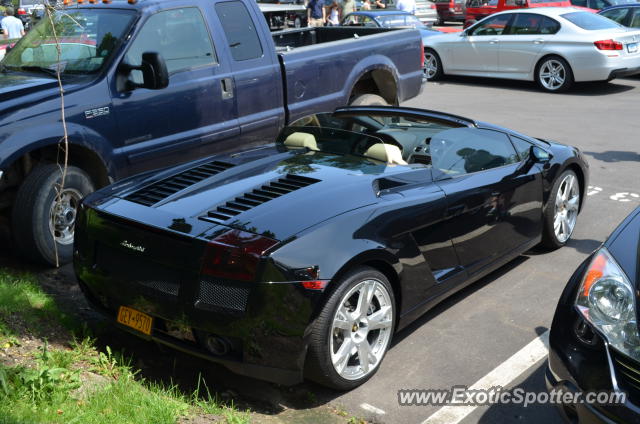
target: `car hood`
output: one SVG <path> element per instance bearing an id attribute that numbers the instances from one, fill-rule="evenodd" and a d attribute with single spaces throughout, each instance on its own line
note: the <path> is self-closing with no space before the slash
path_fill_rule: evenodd
<path id="1" fill-rule="evenodd" d="M 639 274 L 640 270 L 640 208 L 638 208 L 628 216 L 612 234 L 604 244 L 620 266 L 635 287 L 640 288 L 640 278 Z"/>
<path id="2" fill-rule="evenodd" d="M 289 238 L 309 227 L 351 210 L 378 203 L 380 190 L 405 184 L 402 179 L 403 174 L 421 173 L 423 179 L 431 179 L 429 169 L 419 165 L 403 166 L 382 164 L 359 156 L 300 151 L 281 151 L 274 147 L 264 149 L 261 155 L 244 160 L 236 155 L 216 156 L 213 162 L 226 169 L 164 198 L 148 200 L 147 195 L 157 196 L 158 189 L 163 184 L 181 181 L 184 170 L 141 182 L 120 191 L 116 190 L 115 196 L 125 201 L 110 203 L 104 208 L 109 212 L 143 222 L 146 216 L 167 216 L 167 222 L 207 223 L 240 229 L 282 240 Z"/>
<path id="3" fill-rule="evenodd" d="M 38 77 L 21 74 L 11 73 L 5 73 L 0 75 L 0 102 L 4 102 L 15 98 L 19 98 L 36 92 L 55 88 L 58 82 L 54 79 L 49 77 Z"/>

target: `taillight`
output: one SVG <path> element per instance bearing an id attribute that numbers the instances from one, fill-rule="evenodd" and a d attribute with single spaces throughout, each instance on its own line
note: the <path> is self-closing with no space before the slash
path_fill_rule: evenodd
<path id="1" fill-rule="evenodd" d="M 598 50 L 623 50 L 623 44 L 620 42 L 614 40 L 608 39 L 610 40 L 605 40 L 595 41 L 594 44 Z"/>
<path id="2" fill-rule="evenodd" d="M 429 6 L 430 8 L 431 9 L 436 9 L 436 5 L 432 3 L 431 2 Z"/>
<path id="3" fill-rule="evenodd" d="M 421 56 L 420 58 L 421 68 L 424 68 L 425 66 L 425 60 L 424 45 L 422 41 L 421 42 Z"/>
<path id="4" fill-rule="evenodd" d="M 17 14 L 20 15 L 24 15 L 26 14 L 26 10 L 24 8 L 20 8 L 17 10 Z"/>
<path id="5" fill-rule="evenodd" d="M 279 241 L 262 236 L 238 230 L 230 230 L 218 236 L 208 243 L 203 259 L 201 274 L 233 280 L 250 281 L 255 281 L 260 260 L 268 249 L 274 246 Z"/>

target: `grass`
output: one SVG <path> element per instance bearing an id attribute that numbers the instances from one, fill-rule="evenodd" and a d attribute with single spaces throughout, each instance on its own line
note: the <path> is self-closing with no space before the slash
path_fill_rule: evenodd
<path id="1" fill-rule="evenodd" d="M 51 348 L 44 338 L 38 348 L 30 352 L 32 359 L 21 365 L 5 365 L 0 356 L 0 424 L 59 423 L 81 423 L 86 424 L 110 422 L 125 423 L 175 423 L 182 417 L 190 415 L 212 415 L 231 424 L 241 424 L 249 422 L 250 414 L 237 411 L 234 407 L 221 404 L 209 391 L 204 382 L 199 381 L 197 389 L 192 393 L 184 393 L 175 386 L 152 383 L 139 376 L 128 359 L 107 347 L 104 352 L 97 350 L 91 338 L 74 339 L 69 331 L 69 348 Z M 22 332 L 27 331 L 32 335 L 39 335 L 43 327 L 63 326 L 69 321 L 66 315 L 60 311 L 51 297 L 42 291 L 33 277 L 27 274 L 16 274 L 0 269 L 0 351 L 10 354 L 15 347 L 21 345 Z M 93 384 L 85 377 L 90 373 L 95 376 Z"/>

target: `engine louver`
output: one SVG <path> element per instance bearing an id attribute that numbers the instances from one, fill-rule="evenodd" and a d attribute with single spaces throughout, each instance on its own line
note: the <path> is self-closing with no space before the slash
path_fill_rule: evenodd
<path id="1" fill-rule="evenodd" d="M 271 182 L 249 192 L 212 210 L 207 213 L 207 219 L 219 222 L 225 222 L 234 217 L 244 212 L 271 200 L 279 197 L 294 191 L 321 181 L 316 179 L 297 175 L 287 174 L 286 176 Z"/>
<path id="2" fill-rule="evenodd" d="M 147 206 L 151 206 L 168 197 L 188 187 L 235 166 L 234 164 L 217 161 L 213 161 L 188 170 L 157 182 L 141 189 L 126 197 L 127 200 Z"/>

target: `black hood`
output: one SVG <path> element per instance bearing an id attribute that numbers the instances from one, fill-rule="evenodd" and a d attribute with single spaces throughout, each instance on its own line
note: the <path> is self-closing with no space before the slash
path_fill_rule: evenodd
<path id="1" fill-rule="evenodd" d="M 386 187 L 403 185 L 402 174 L 419 172 L 425 180 L 432 177 L 428 169 L 422 166 L 403 166 L 382 164 L 362 157 L 315 152 L 291 151 L 281 152 L 274 148 L 264 157 L 244 162 L 230 156 L 220 156 L 209 162 L 219 169 L 215 174 L 183 189 L 178 189 L 182 183 L 193 175 L 181 172 L 152 183 L 139 183 L 111 194 L 127 200 L 123 202 L 110 203 L 107 212 L 122 214 L 126 208 L 125 218 L 144 213 L 160 214 L 187 222 L 202 221 L 266 235 L 281 241 L 311 226 L 348 211 L 379 202 L 378 191 Z M 125 203 L 147 204 L 146 212 L 139 206 L 124 207 Z"/>

